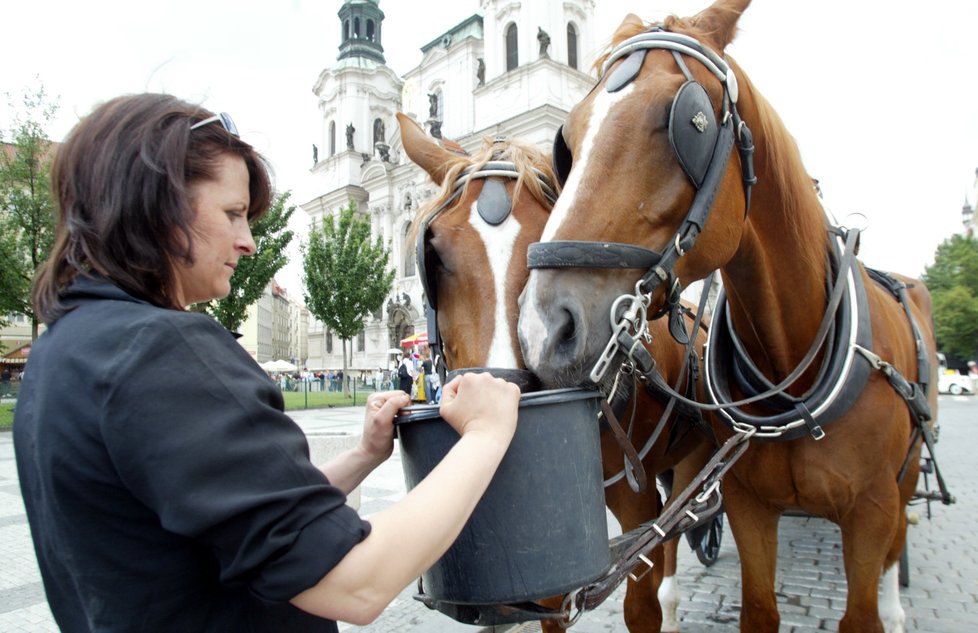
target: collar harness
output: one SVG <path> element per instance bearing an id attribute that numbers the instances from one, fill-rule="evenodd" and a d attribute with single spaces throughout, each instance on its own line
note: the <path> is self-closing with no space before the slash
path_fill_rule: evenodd
<path id="1" fill-rule="evenodd" d="M 925 384 L 912 384 L 871 352 L 872 336 L 863 277 L 854 256 L 859 236 L 858 230 L 832 227 L 827 279 L 829 300 L 816 337 L 801 363 L 780 384 L 772 385 L 749 359 L 731 325 L 722 294 L 709 333 L 706 358 L 707 391 L 712 404 L 697 403 L 666 386 L 642 342 L 651 342 L 647 324 L 652 296 L 661 283 L 666 289 L 666 305 L 650 318 L 669 315 L 670 333 L 680 343 L 691 347 L 694 338 L 687 333 L 679 297 L 682 286 L 674 271 L 679 259 L 693 247 L 709 215 L 735 142 L 739 153 L 745 197 L 745 217 L 749 214 L 750 192 L 757 179 L 753 167 L 753 140 L 749 128 L 737 113 L 738 85 L 732 69 L 719 55 L 693 38 L 654 27 L 617 45 L 603 65 L 606 74 L 617 61 L 624 60 L 608 76 L 603 88 L 611 93 L 622 89 L 637 77 L 649 50 L 669 50 L 687 79 L 677 92 L 670 111 L 669 138 L 679 162 L 697 190 L 693 203 L 674 237 L 661 253 L 637 245 L 582 241 L 559 241 L 531 243 L 528 252 L 528 268 L 597 268 L 648 269 L 635 286 L 635 293 L 614 300 L 610 312 L 612 335 L 590 373 L 590 379 L 598 384 L 621 351 L 627 357 L 624 365 L 673 398 L 700 409 L 720 411 L 723 419 L 736 431 L 769 440 L 793 439 L 807 433 L 818 439 L 824 436 L 823 425 L 845 413 L 859 397 L 872 369 L 882 370 L 919 420 L 930 420 Z M 705 89 L 693 79 L 683 57 L 700 61 L 724 87 L 719 125 L 714 119 L 713 108 Z M 824 358 L 813 387 L 797 398 L 785 392 L 807 369 L 821 350 Z M 574 161 L 560 129 L 554 141 L 554 164 L 559 179 L 564 182 Z M 774 413 L 768 416 L 748 415 L 741 407 L 761 402 Z M 927 361 L 918 335 L 919 376 L 926 376 Z M 732 394 L 734 387 L 747 396 L 735 401 Z M 705 290 L 698 311 L 702 314 L 708 294 Z M 860 356 L 868 363 L 854 362 Z"/>

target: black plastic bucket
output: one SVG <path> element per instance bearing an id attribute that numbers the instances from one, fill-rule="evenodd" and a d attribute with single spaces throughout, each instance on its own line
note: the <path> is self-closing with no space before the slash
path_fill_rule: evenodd
<path id="1" fill-rule="evenodd" d="M 580 587 L 602 576 L 610 566 L 597 414 L 601 395 L 592 391 L 564 389 L 524 394 L 521 398 L 516 435 L 489 487 L 455 543 L 422 578 L 425 594 L 436 603 L 484 605 L 520 602 L 557 595 Z M 404 408 L 396 420 L 407 489 L 413 489 L 443 458 L 459 438 L 456 432 L 439 415 L 436 405 Z"/>

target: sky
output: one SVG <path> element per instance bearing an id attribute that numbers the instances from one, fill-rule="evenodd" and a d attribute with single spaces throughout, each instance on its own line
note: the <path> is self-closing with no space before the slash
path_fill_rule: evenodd
<path id="1" fill-rule="evenodd" d="M 819 179 L 828 205 L 841 224 L 865 227 L 860 256 L 869 266 L 919 276 L 942 241 L 961 228 L 961 210 L 966 198 L 974 205 L 978 144 L 978 52 L 973 35 L 978 24 L 978 3 L 973 0 L 808 0 L 755 0 L 740 20 L 737 39 L 727 50 L 778 112 L 799 145 L 809 174 Z M 231 113 L 244 137 L 271 160 L 279 190 L 295 190 L 297 205 L 308 182 L 312 146 L 320 126 L 312 87 L 321 72 L 337 62 L 340 0 L 176 0 L 148 3 L 128 0 L 14 0 L 0 5 L 5 55 L 0 74 L 0 130 L 9 130 L 13 110 L 6 103 L 41 85 L 61 106 L 47 133 L 58 141 L 96 104 L 123 93 L 166 91 L 211 109 Z M 380 0 L 384 12 L 383 43 L 388 65 L 400 75 L 421 63 L 421 47 L 479 10 L 479 0 Z M 628 12 L 651 22 L 671 13 L 690 16 L 708 5 L 705 0 L 595 0 L 596 47 L 605 43 Z M 302 294 L 297 247 L 292 261 L 278 279 L 294 295 Z M 291 225 L 302 236 L 307 222 L 300 207 Z"/>

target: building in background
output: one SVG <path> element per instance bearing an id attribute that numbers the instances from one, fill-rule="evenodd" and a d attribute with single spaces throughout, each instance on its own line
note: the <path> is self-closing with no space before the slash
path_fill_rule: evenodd
<path id="1" fill-rule="evenodd" d="M 373 236 L 380 236 L 392 251 L 391 264 L 396 270 L 395 285 L 381 310 L 367 318 L 363 332 L 348 345 L 348 367 L 356 369 L 387 368 L 391 349 L 399 347 L 400 339 L 425 331 L 425 303 L 415 265 L 414 245 L 405 242 L 417 209 L 437 192 L 437 186 L 404 155 L 394 113 L 401 111 L 418 121 L 430 135 L 471 153 L 478 150 L 485 136 L 522 137 L 548 150 L 567 113 L 593 87 L 596 78 L 586 72 L 593 56 L 593 0 L 544 0 L 516 3 L 505 0 L 480 0 L 478 12 L 447 31 L 422 40 L 420 64 L 400 78 L 386 65 L 382 43 L 383 29 L 415 29 L 418 23 L 385 25 L 379 0 L 346 0 L 338 12 L 341 41 L 336 65 L 322 71 L 313 86 L 321 116 L 320 130 L 316 130 L 317 162 L 311 171 L 313 197 L 300 205 L 314 223 L 327 214 L 335 214 L 354 199 L 360 213 L 370 220 Z M 309 370 L 343 367 L 342 343 L 322 324 L 312 320 L 308 328 Z"/>
<path id="2" fill-rule="evenodd" d="M 245 320 L 240 327 L 238 342 L 259 364 L 274 360 L 286 360 L 299 367 L 304 367 L 308 352 L 308 313 L 305 307 L 289 296 L 287 290 L 283 288 L 273 279 L 267 286 L 258 301 L 248 308 Z"/>

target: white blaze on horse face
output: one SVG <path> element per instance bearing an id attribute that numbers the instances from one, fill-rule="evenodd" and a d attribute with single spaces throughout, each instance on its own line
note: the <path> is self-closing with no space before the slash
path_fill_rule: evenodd
<path id="1" fill-rule="evenodd" d="M 634 91 L 634 85 L 630 84 L 618 92 L 611 93 L 601 90 L 592 102 L 591 114 L 583 141 L 573 158 L 574 165 L 553 209 L 540 239 L 541 242 L 551 241 L 562 223 L 567 217 L 582 182 L 582 176 L 587 170 L 596 136 L 612 107 L 619 103 Z M 523 350 L 524 362 L 531 368 L 539 365 L 541 359 L 543 343 L 547 338 L 548 326 L 539 309 L 537 299 L 537 271 L 531 270 L 524 293 L 519 323 L 521 337 L 525 346 Z"/>
<path id="2" fill-rule="evenodd" d="M 546 224 L 540 241 L 544 242 L 551 241 L 557 230 L 566 219 L 570 208 L 574 205 L 576 196 L 582 181 L 582 174 L 587 172 L 595 139 L 612 107 L 622 101 L 634 91 L 633 83 L 616 92 L 610 93 L 601 89 L 591 104 L 591 113 L 582 143 L 572 158 L 574 165 Z"/>
<path id="3" fill-rule="evenodd" d="M 514 245 L 521 228 L 520 224 L 512 214 L 498 226 L 489 225 L 479 214 L 476 201 L 471 204 L 469 222 L 482 239 L 492 276 L 495 298 L 493 338 L 487 355 L 486 367 L 517 369 L 517 362 L 513 349 L 514 334 L 510 329 L 505 301 L 506 279 L 513 252 Z"/>

